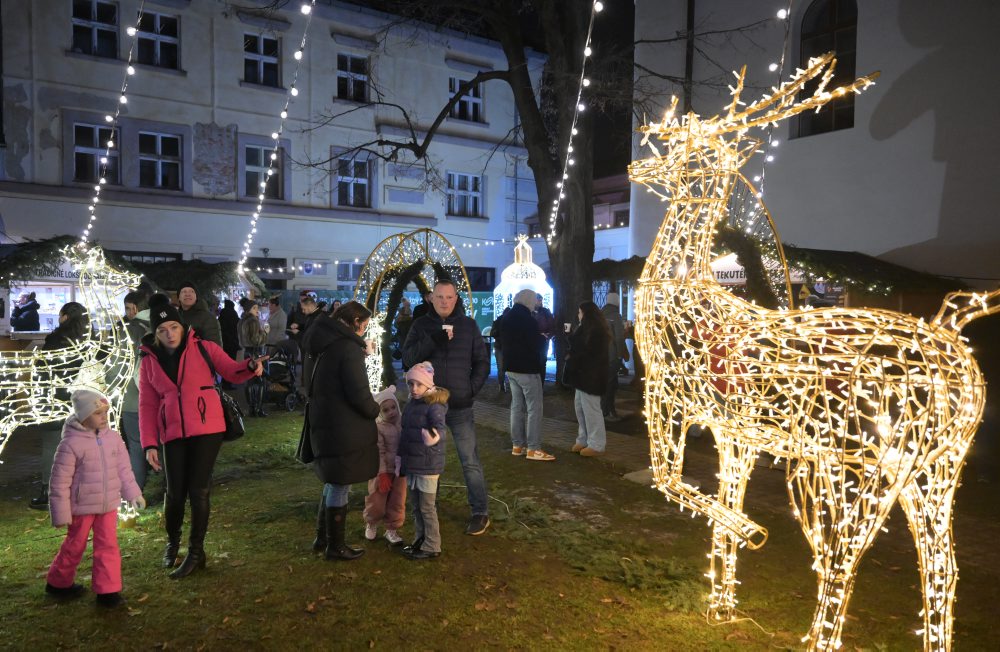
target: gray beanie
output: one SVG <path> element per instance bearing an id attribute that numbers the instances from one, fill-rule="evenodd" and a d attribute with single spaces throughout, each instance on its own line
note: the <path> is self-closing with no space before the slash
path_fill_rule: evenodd
<path id="1" fill-rule="evenodd" d="M 74 413 L 78 421 L 83 422 L 103 405 L 108 403 L 108 399 L 100 392 L 90 389 L 79 389 L 74 391 L 71 397 Z"/>

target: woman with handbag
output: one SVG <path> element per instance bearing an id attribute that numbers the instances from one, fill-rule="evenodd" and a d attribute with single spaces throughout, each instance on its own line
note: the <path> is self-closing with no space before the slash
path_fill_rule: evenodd
<path id="1" fill-rule="evenodd" d="M 214 368 L 230 383 L 241 383 L 262 373 L 264 358 L 251 359 L 245 362 L 235 362 L 214 342 L 200 339 L 192 329 L 183 325 L 181 316 L 164 295 L 155 295 L 149 301 L 152 332 L 143 338 L 140 350 L 139 395 L 140 439 L 148 461 L 156 472 L 161 470 L 160 446 L 163 454 L 162 465 L 166 475 L 166 493 L 164 515 L 168 542 L 163 557 L 163 567 L 172 569 L 177 561 L 186 500 L 191 503 L 191 528 L 188 551 L 181 566 L 169 573 L 172 579 L 182 578 L 205 566 L 204 540 L 209 520 L 212 471 L 227 427 L 221 401 L 215 387 Z"/>
<path id="2" fill-rule="evenodd" d="M 575 389 L 575 409 L 578 421 L 578 435 L 572 451 L 586 457 L 603 455 L 606 444 L 606 430 L 600 402 L 606 387 L 608 362 L 610 358 L 609 347 L 612 335 L 607 320 L 594 302 L 587 301 L 580 304 L 578 314 L 579 326 L 570 336 L 570 348 L 564 367 L 564 384 Z"/>
<path id="3" fill-rule="evenodd" d="M 348 510 L 348 492 L 351 484 L 367 482 L 379 474 L 378 434 L 375 420 L 381 410 L 372 396 L 365 367 L 366 343 L 362 338 L 372 313 L 357 301 L 344 303 L 330 318 L 316 320 L 306 332 L 302 343 L 304 355 L 308 356 L 306 385 L 309 398 L 303 435 L 314 458 L 312 465 L 324 488 L 317 516 L 317 537 L 313 549 L 324 550 L 327 559 L 350 560 L 360 557 L 365 551 L 347 546 L 345 542 L 345 522 Z"/>

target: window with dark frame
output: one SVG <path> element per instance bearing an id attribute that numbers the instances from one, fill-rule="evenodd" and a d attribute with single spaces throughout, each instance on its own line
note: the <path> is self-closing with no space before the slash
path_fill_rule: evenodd
<path id="1" fill-rule="evenodd" d="M 477 175 L 453 172 L 447 172 L 447 215 L 474 217 L 482 217 L 482 177 Z"/>
<path id="2" fill-rule="evenodd" d="M 485 122 L 482 91 L 482 84 L 475 84 L 466 93 L 462 95 L 453 107 L 450 113 L 451 118 L 475 122 Z M 455 77 L 449 77 L 449 95 L 454 96 L 458 91 L 461 85 L 465 80 Z"/>
<path id="3" fill-rule="evenodd" d="M 284 155 L 282 147 L 277 150 L 277 155 L 272 164 L 271 156 L 274 152 L 273 148 L 257 145 L 245 145 L 244 152 L 245 196 L 256 197 L 263 191 L 266 199 L 283 199 L 283 186 L 282 175 Z M 273 170 L 272 176 L 267 174 L 269 168 Z M 265 183 L 266 187 L 262 188 L 260 183 Z"/>
<path id="4" fill-rule="evenodd" d="M 97 183 L 102 176 L 109 184 L 120 185 L 119 151 L 114 148 L 108 149 L 108 141 L 118 142 L 118 132 L 109 127 L 83 123 L 74 123 L 74 149 L 73 180 L 78 182 Z"/>
<path id="5" fill-rule="evenodd" d="M 857 8 L 856 0 L 814 0 L 803 13 L 800 25 L 800 67 L 806 68 L 810 58 L 833 51 L 837 59 L 835 73 L 827 88 L 832 88 L 849 83 L 855 79 L 856 63 Z M 818 112 L 805 112 L 797 116 L 793 136 L 802 137 L 854 127 L 855 93 L 848 93 L 829 102 Z M 821 81 L 815 78 L 804 86 L 800 97 L 811 96 Z"/>
<path id="6" fill-rule="evenodd" d="M 179 69 L 179 17 L 150 12 L 144 12 L 139 19 L 137 35 L 136 63 L 170 69 Z"/>
<path id="7" fill-rule="evenodd" d="M 280 87 L 279 64 L 280 43 L 278 39 L 266 37 L 259 34 L 244 34 L 244 82 L 274 87 Z"/>
<path id="8" fill-rule="evenodd" d="M 182 162 L 181 137 L 177 135 L 146 132 L 139 132 L 139 187 L 180 190 L 182 186 L 181 166 Z"/>
<path id="9" fill-rule="evenodd" d="M 492 292 L 496 286 L 496 270 L 491 267 L 467 267 L 465 269 L 469 282 L 470 290 L 476 292 Z"/>
<path id="10" fill-rule="evenodd" d="M 611 227 L 613 228 L 628 227 L 630 220 L 630 213 L 629 209 L 614 210 Z"/>
<path id="11" fill-rule="evenodd" d="M 371 207 L 371 162 L 367 160 L 360 160 L 356 158 L 347 157 L 338 160 L 337 175 L 337 205 L 341 206 L 364 207 Z"/>
<path id="12" fill-rule="evenodd" d="M 118 8 L 116 3 L 97 0 L 73 0 L 72 11 L 72 27 L 73 33 L 72 52 L 108 58 L 118 58 Z"/>
<path id="13" fill-rule="evenodd" d="M 363 103 L 368 102 L 369 74 L 369 63 L 368 58 L 340 53 L 337 56 L 337 98 Z"/>

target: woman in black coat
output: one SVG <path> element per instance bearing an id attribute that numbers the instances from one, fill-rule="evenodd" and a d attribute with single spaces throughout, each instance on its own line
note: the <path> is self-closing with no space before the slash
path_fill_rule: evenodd
<path id="1" fill-rule="evenodd" d="M 332 316 L 315 320 L 305 333 L 302 344 L 308 371 L 304 379 L 309 397 L 307 409 L 309 444 L 314 455 L 313 468 L 325 485 L 317 519 L 317 537 L 313 549 L 325 548 L 326 559 L 352 560 L 364 553 L 345 544 L 345 521 L 348 509 L 348 491 L 351 484 L 366 482 L 377 475 L 379 470 L 379 454 L 375 419 L 381 410 L 371 394 L 365 366 L 366 344 L 362 338 L 371 316 L 370 311 L 359 303 L 352 301 L 341 306 Z"/>
<path id="2" fill-rule="evenodd" d="M 570 336 L 570 349 L 564 366 L 564 383 L 575 389 L 575 409 L 578 421 L 578 435 L 572 451 L 587 457 L 602 455 L 606 445 L 606 431 L 600 401 L 606 387 L 607 372 L 611 334 L 607 320 L 594 302 L 588 301 L 580 304 L 578 315 L 580 325 Z"/>
<path id="3" fill-rule="evenodd" d="M 220 312 L 218 318 L 222 342 L 222 348 L 229 357 L 236 360 L 240 347 L 238 333 L 239 315 L 235 309 L 235 305 L 233 301 L 226 299 Z"/>

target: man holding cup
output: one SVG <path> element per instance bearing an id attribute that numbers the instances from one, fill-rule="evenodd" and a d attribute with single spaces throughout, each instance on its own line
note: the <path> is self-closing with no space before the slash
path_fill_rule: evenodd
<path id="1" fill-rule="evenodd" d="M 449 279 L 437 279 L 431 299 L 432 310 L 413 321 L 402 350 L 403 365 L 410 367 L 422 361 L 430 361 L 435 369 L 435 384 L 448 389 L 450 393 L 446 423 L 451 432 L 463 471 L 471 513 L 465 532 L 470 535 L 482 535 L 489 526 L 487 487 L 478 454 L 472 407 L 474 398 L 482 388 L 489 374 L 490 364 L 484 340 L 475 321 L 457 307 L 458 297 L 456 284 Z"/>

